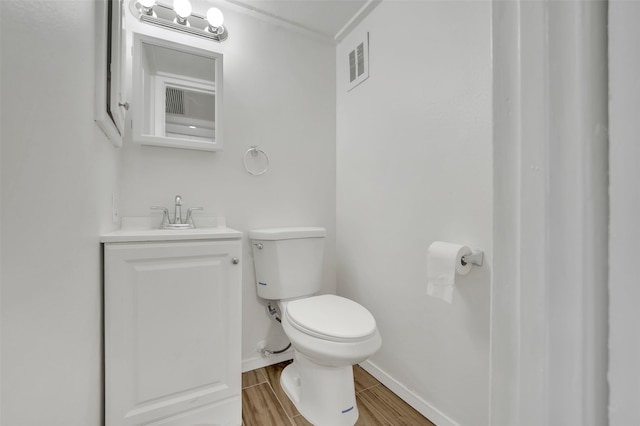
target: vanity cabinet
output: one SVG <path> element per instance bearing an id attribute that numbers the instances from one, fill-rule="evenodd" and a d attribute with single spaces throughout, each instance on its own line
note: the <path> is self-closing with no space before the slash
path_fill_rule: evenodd
<path id="1" fill-rule="evenodd" d="M 170 426 L 215 425 L 241 425 L 241 413 L 241 233 L 238 238 L 158 241 L 104 242 L 105 308 L 105 408 L 106 426 L 157 425 Z"/>

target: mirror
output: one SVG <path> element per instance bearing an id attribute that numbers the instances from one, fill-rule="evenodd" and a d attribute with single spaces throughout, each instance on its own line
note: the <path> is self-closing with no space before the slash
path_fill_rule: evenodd
<path id="1" fill-rule="evenodd" d="M 213 151 L 222 149 L 221 131 L 222 77 L 222 55 L 217 53 L 135 33 L 133 56 L 133 90 L 132 133 L 133 141 L 139 144 Z"/>

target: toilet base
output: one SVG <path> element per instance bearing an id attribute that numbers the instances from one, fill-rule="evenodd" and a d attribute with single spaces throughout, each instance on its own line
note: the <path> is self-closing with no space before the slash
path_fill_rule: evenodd
<path id="1" fill-rule="evenodd" d="M 353 376 L 353 366 L 330 367 L 317 364 L 295 350 L 294 361 L 283 370 L 280 380 L 282 388 L 304 418 L 316 426 L 353 426 L 357 421 L 359 414 L 356 403 Z"/>

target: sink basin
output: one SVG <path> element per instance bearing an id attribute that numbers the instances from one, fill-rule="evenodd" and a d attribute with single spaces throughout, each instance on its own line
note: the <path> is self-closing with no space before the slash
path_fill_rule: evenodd
<path id="1" fill-rule="evenodd" d="M 187 224 L 177 223 L 175 224 L 168 224 L 162 228 L 160 229 L 167 229 L 180 230 L 189 229 L 193 229 L 196 227 L 192 224 L 186 223 Z"/>

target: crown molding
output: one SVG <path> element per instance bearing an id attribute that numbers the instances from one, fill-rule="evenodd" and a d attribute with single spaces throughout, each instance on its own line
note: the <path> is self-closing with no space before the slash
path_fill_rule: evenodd
<path id="1" fill-rule="evenodd" d="M 383 0 L 368 0 L 366 4 L 358 10 L 345 26 L 334 35 L 325 33 L 317 30 L 251 5 L 245 3 L 239 0 L 219 0 L 215 1 L 209 1 L 209 3 L 215 3 L 221 6 L 266 22 L 312 38 L 327 43 L 335 45 L 339 43 Z"/>
<path id="2" fill-rule="evenodd" d="M 368 0 L 356 13 L 343 28 L 337 32 L 334 38 L 337 45 L 339 43 L 361 22 L 383 1 L 381 0 Z"/>

